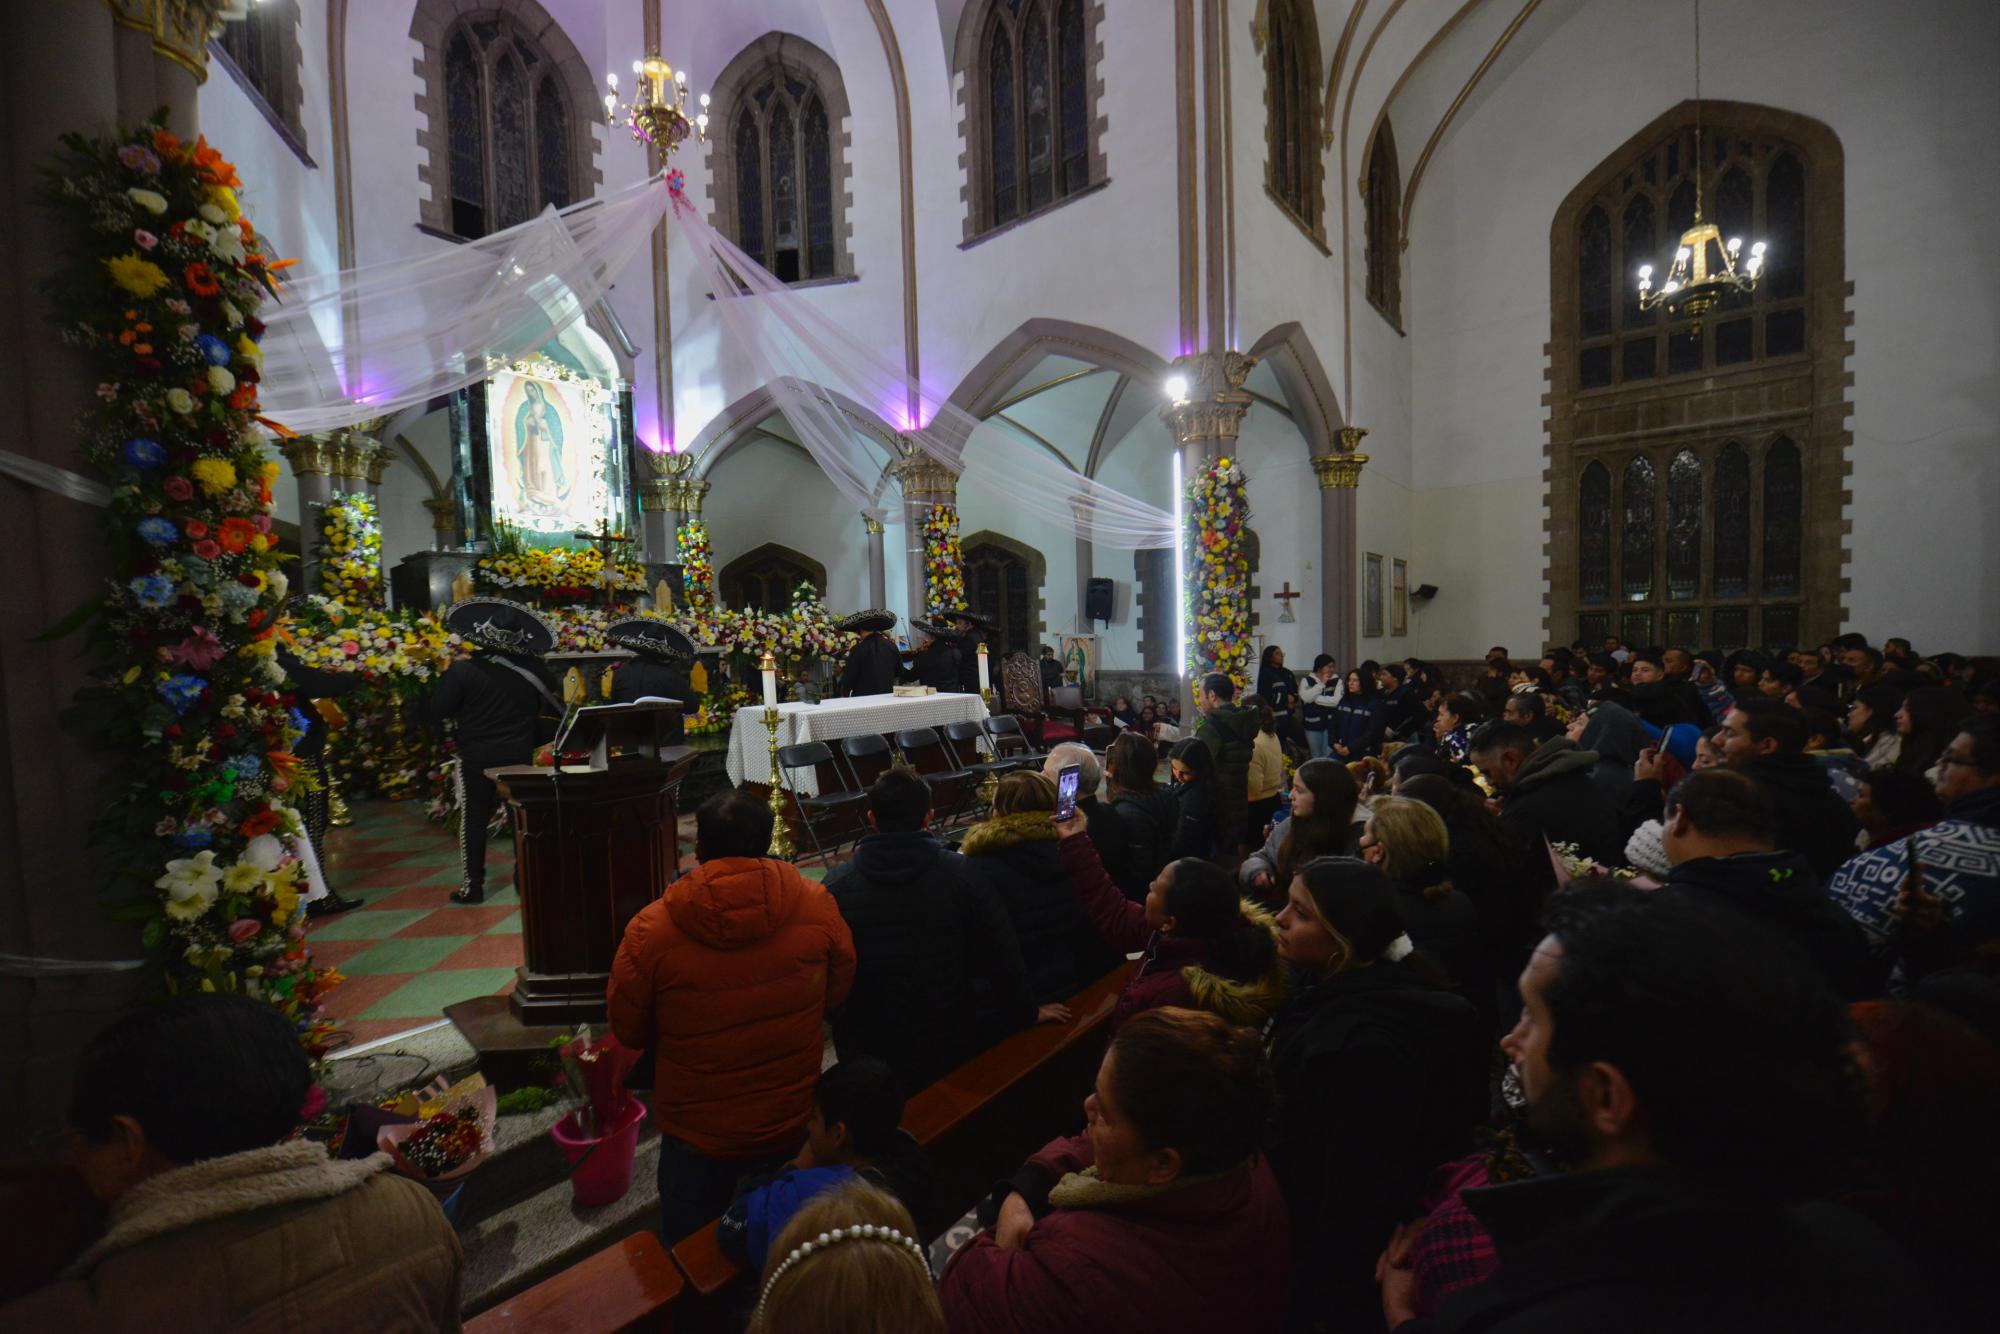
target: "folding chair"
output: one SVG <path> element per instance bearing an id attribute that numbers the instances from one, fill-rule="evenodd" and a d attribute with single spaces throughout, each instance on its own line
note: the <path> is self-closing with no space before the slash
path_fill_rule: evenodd
<path id="1" fill-rule="evenodd" d="M 952 802 L 949 812 L 942 813 L 942 822 L 948 824 L 956 819 L 968 803 L 968 793 L 974 786 L 972 772 L 957 765 L 935 730 L 928 727 L 899 730 L 895 735 L 896 742 L 905 762 L 931 787 L 934 811 L 940 809 L 940 797 L 947 793 L 951 794 Z"/>
<path id="2" fill-rule="evenodd" d="M 815 741 L 779 747 L 778 758 L 781 774 L 788 780 L 794 770 L 812 770 L 821 789 L 817 796 L 801 795 L 793 778 L 786 789 L 816 851 L 824 864 L 828 862 L 828 851 L 819 834 L 825 823 L 833 823 L 833 852 L 839 851 L 846 829 L 858 830 L 863 827 L 859 814 L 868 801 L 865 793 L 851 789 L 831 749 L 823 742 Z M 829 792 L 822 781 L 829 770 L 840 787 Z"/>
<path id="3" fill-rule="evenodd" d="M 889 742 L 881 735 L 866 734 L 841 739 L 840 751 L 847 761 L 855 791 L 863 791 L 894 764 L 895 757 Z"/>
<path id="4" fill-rule="evenodd" d="M 997 758 L 1010 760 L 1013 768 L 1039 768 L 1047 756 L 1036 751 L 1026 735 L 1019 719 L 1013 715 L 1002 714 L 989 717 L 986 721 L 986 731 Z"/>

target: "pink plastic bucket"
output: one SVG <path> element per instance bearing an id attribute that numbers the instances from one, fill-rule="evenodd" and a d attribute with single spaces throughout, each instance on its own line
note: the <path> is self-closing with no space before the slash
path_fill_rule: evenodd
<path id="1" fill-rule="evenodd" d="M 636 1143 L 647 1113 L 646 1105 L 636 1097 L 628 1099 L 621 1122 L 604 1136 L 587 1138 L 578 1135 L 574 1111 L 557 1122 L 550 1132 L 570 1169 L 574 1200 L 581 1208 L 607 1205 L 625 1196 L 632 1183 Z"/>

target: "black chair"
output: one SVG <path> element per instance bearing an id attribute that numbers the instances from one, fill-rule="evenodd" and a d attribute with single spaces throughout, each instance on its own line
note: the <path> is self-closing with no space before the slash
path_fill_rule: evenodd
<path id="1" fill-rule="evenodd" d="M 982 799 L 986 799 L 989 783 L 997 782 L 999 777 L 1023 766 L 1021 760 L 1010 758 L 980 759 L 981 755 L 993 748 L 983 726 L 978 721 L 962 720 L 944 724 L 943 732 L 946 748 L 955 766 L 969 773 L 976 782 L 975 793 Z M 988 743 L 982 750 L 982 742 Z"/>
<path id="2" fill-rule="evenodd" d="M 848 764 L 854 790 L 862 792 L 893 765 L 895 757 L 889 742 L 881 735 L 865 734 L 841 739 L 840 749 Z"/>
<path id="3" fill-rule="evenodd" d="M 986 721 L 986 731 L 996 756 L 1011 761 L 1014 768 L 1040 768 L 1047 755 L 1035 750 L 1025 733 L 1019 719 L 1011 715 L 1002 714 L 989 717 Z"/>
<path id="4" fill-rule="evenodd" d="M 942 821 L 948 824 L 958 816 L 968 803 L 970 793 L 976 789 L 975 776 L 970 770 L 958 766 L 936 731 L 928 727 L 899 730 L 895 735 L 896 743 L 904 760 L 931 788 L 933 809 L 941 814 Z M 949 810 L 945 810 L 941 799 L 949 795 L 951 803 Z"/>
<path id="5" fill-rule="evenodd" d="M 1093 724 L 1083 728 L 1080 742 L 1101 757 L 1111 744 L 1117 739 L 1120 729 L 1113 725 Z"/>
<path id="6" fill-rule="evenodd" d="M 816 741 L 779 747 L 778 759 L 781 775 L 789 781 L 786 789 L 816 851 L 824 864 L 828 861 L 828 851 L 820 836 L 821 829 L 830 823 L 833 828 L 833 851 L 838 852 L 847 831 L 857 832 L 864 827 L 860 814 L 867 804 L 866 793 L 847 787 L 847 775 L 843 773 L 832 751 L 825 743 Z M 819 795 L 809 796 L 800 793 L 791 775 L 794 770 L 813 770 L 817 785 L 829 769 L 841 787 L 829 792 L 822 783 Z"/>

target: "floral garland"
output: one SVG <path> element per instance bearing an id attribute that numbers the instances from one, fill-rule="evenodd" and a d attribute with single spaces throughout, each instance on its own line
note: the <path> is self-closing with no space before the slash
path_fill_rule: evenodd
<path id="1" fill-rule="evenodd" d="M 291 748 L 305 727 L 275 656 L 277 623 L 288 587 L 272 532 L 271 485 L 278 474 L 256 432 L 262 301 L 277 290 L 277 268 L 237 202 L 235 168 L 202 139 L 188 145 L 153 121 L 112 142 L 69 134 L 46 192 L 61 217 L 69 255 L 50 285 L 55 310 L 69 312 L 62 333 L 98 366 L 96 400 L 79 421 L 87 463 L 112 492 L 104 517 L 113 576 L 95 612 L 93 678 L 72 714 L 82 731 L 120 757 L 107 779 L 91 848 L 120 918 L 142 922 L 142 942 L 158 956 L 164 990 L 239 992 L 268 1000 L 291 1020 L 308 1051 L 324 1051 L 330 1031 L 321 1003 L 340 975 L 313 963 L 300 916 L 306 870 L 294 851 L 305 832 L 289 798 L 307 780 Z"/>
<path id="2" fill-rule="evenodd" d="M 698 613 L 715 607 L 714 574 L 709 533 L 706 523 L 696 517 L 682 525 L 677 535 L 676 545 L 680 561 L 684 605 Z"/>
<path id="3" fill-rule="evenodd" d="M 923 550 L 926 579 L 926 611 L 933 620 L 950 611 L 963 610 L 966 606 L 959 533 L 958 513 L 955 505 L 941 504 L 928 507 L 922 525 Z"/>
<path id="4" fill-rule="evenodd" d="M 1195 473 L 1187 485 L 1186 510 L 1191 522 L 1187 538 L 1193 549 L 1188 562 L 1187 616 L 1191 632 L 1187 670 L 1192 680 L 1214 671 L 1228 674 L 1241 685 L 1248 682 L 1250 653 L 1249 569 L 1241 538 L 1250 515 L 1245 495 L 1245 475 L 1232 459 L 1222 457 Z"/>
<path id="5" fill-rule="evenodd" d="M 384 602 L 381 555 L 382 545 L 376 500 L 366 493 L 335 493 L 322 514 L 322 539 L 319 552 L 320 592 L 327 598 L 353 608 L 380 608 Z"/>
<path id="6" fill-rule="evenodd" d="M 608 584 L 617 592 L 642 592 L 645 588 L 645 567 L 636 563 L 617 563 L 608 578 L 603 553 L 596 548 L 540 547 L 480 558 L 476 566 L 479 581 L 491 588 L 507 590 L 533 589 L 567 597 L 588 597 L 602 590 Z"/>

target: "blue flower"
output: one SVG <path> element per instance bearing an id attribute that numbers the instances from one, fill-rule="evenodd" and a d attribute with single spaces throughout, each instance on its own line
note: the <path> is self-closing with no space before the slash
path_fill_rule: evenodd
<path id="1" fill-rule="evenodd" d="M 174 600 L 175 586 L 173 580 L 161 575 L 148 575 L 131 579 L 129 586 L 142 607 L 157 609 L 167 606 Z"/>
<path id="2" fill-rule="evenodd" d="M 164 450 L 160 444 L 148 438 L 133 438 L 126 442 L 121 452 L 123 459 L 128 465 L 147 472 L 160 464 L 164 457 Z"/>
<path id="3" fill-rule="evenodd" d="M 262 767 L 262 762 L 257 756 L 249 754 L 240 754 L 225 761 L 222 767 L 224 771 L 239 780 L 245 780 L 255 777 Z"/>
<path id="4" fill-rule="evenodd" d="M 174 836 L 172 842 L 178 848 L 190 851 L 196 851 L 210 847 L 213 841 L 212 833 L 207 827 L 195 826 L 186 829 Z"/>
<path id="5" fill-rule="evenodd" d="M 140 537 L 152 545 L 165 547 L 174 543 L 179 539 L 179 530 L 173 522 L 156 515 L 143 519 L 138 523 L 136 531 Z"/>
<path id="6" fill-rule="evenodd" d="M 156 687 L 158 693 L 175 711 L 177 715 L 183 715 L 196 703 L 207 688 L 207 684 L 202 678 L 184 674 L 178 674 L 168 678 Z"/>
<path id="7" fill-rule="evenodd" d="M 197 349 L 208 364 L 212 366 L 227 366 L 231 359 L 231 349 L 225 341 L 213 335 L 201 334 L 194 340 Z"/>

